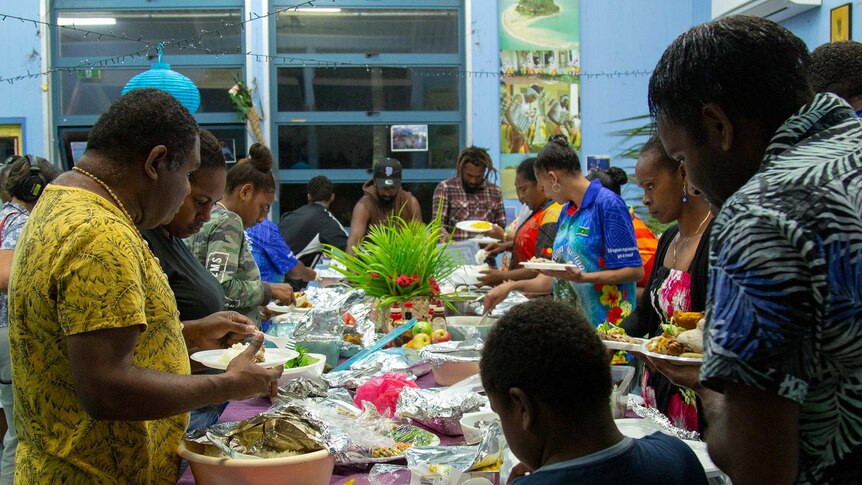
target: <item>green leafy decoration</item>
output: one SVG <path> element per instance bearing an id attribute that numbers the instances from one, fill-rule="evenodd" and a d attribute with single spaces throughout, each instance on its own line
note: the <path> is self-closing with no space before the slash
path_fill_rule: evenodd
<path id="1" fill-rule="evenodd" d="M 427 225 L 416 220 L 408 222 L 397 216 L 391 216 L 386 223 L 373 226 L 361 244 L 354 249 L 355 255 L 351 255 L 333 246 L 325 246 L 324 253 L 336 263 L 332 268 L 343 275 L 351 286 L 365 290 L 368 295 L 379 299 L 381 307 L 416 297 L 435 297 L 447 302 L 448 295 L 441 295 L 438 283 L 449 278 L 459 266 L 458 261 L 446 251 L 449 243 L 439 244 L 442 233 L 442 225 L 439 217 Z"/>

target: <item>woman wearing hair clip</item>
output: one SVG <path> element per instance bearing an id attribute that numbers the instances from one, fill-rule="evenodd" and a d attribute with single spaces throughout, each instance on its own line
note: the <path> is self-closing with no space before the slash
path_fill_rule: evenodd
<path id="1" fill-rule="evenodd" d="M 563 136 L 554 135 L 538 156 L 535 169 L 537 178 L 545 193 L 563 206 L 553 247 L 553 262 L 571 264 L 563 271 L 543 271 L 534 279 L 503 283 L 489 292 L 485 299 L 485 311 L 492 309 L 513 290 L 529 293 L 553 293 L 554 298 L 572 304 L 595 326 L 607 321 L 616 324 L 631 312 L 635 303 L 635 282 L 640 280 L 644 273 L 628 208 L 619 196 L 602 186 L 598 180 L 588 181 L 583 175 L 579 158 Z"/>
<path id="2" fill-rule="evenodd" d="M 8 311 L 7 294 L 13 257 L 16 246 L 23 227 L 46 185 L 55 179 L 60 173 L 52 164 L 43 158 L 31 155 L 10 157 L 2 170 L 6 175 L 6 182 L 3 188 L 11 198 L 5 202 L 0 210 L 0 398 L 8 427 L 3 440 L 2 460 L 0 458 L 0 485 L 13 484 L 15 454 L 18 441 L 13 418 L 13 392 L 8 327 Z"/>

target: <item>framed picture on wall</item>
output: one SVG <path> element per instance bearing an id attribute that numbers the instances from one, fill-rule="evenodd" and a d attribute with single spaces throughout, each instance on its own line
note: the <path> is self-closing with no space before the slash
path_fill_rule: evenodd
<path id="1" fill-rule="evenodd" d="M 846 41 L 851 39 L 851 2 L 837 7 L 830 10 L 830 42 Z"/>
<path id="2" fill-rule="evenodd" d="M 422 151 L 428 151 L 428 125 L 391 125 L 391 152 L 397 152 Z"/>

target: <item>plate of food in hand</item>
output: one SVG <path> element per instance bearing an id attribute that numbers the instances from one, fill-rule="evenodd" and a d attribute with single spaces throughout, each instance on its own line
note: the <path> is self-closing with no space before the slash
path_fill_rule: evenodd
<path id="1" fill-rule="evenodd" d="M 296 292 L 294 295 L 295 299 L 295 303 L 291 305 L 283 305 L 276 301 L 269 303 L 266 308 L 270 311 L 277 314 L 292 313 L 299 313 L 306 314 L 313 306 L 306 296 L 305 292 Z"/>
<path id="2" fill-rule="evenodd" d="M 675 311 L 670 323 L 661 325 L 662 329 L 662 334 L 649 340 L 641 347 L 640 351 L 651 358 L 666 360 L 679 365 L 700 365 L 703 361 L 703 344 L 704 314 L 700 312 L 683 312 Z"/>
<path id="3" fill-rule="evenodd" d="M 605 322 L 597 327 L 597 332 L 602 342 L 608 349 L 629 351 L 636 352 L 640 352 L 641 348 L 645 341 L 644 339 L 632 337 L 627 335 L 624 329 L 618 326 Z"/>
<path id="4" fill-rule="evenodd" d="M 529 269 L 556 271 L 564 271 L 568 268 L 577 269 L 582 269 L 573 263 L 558 263 L 546 258 L 539 258 L 535 257 L 527 261 L 519 263 L 523 267 Z"/>
<path id="5" fill-rule="evenodd" d="M 491 230 L 494 226 L 490 222 L 477 220 L 466 220 L 457 223 L 455 227 L 458 229 L 468 232 L 477 233 L 483 233 Z"/>
<path id="6" fill-rule="evenodd" d="M 480 245 L 484 245 L 502 242 L 498 239 L 496 239 L 492 237 L 486 236 L 482 236 L 480 237 L 475 237 L 470 240 L 474 241 Z"/>
<path id="7" fill-rule="evenodd" d="M 200 351 L 195 353 L 190 356 L 191 360 L 198 362 L 209 368 L 225 370 L 230 362 L 236 357 L 246 350 L 249 344 L 245 343 L 238 343 L 226 349 L 219 349 Z M 294 359 L 299 356 L 298 352 L 294 350 L 270 348 L 266 349 L 262 346 L 255 356 L 254 362 L 264 367 L 273 367 L 282 366 L 287 362 Z"/>

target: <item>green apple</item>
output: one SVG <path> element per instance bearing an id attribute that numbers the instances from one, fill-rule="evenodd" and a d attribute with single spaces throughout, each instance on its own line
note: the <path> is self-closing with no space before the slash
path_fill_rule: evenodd
<path id="1" fill-rule="evenodd" d="M 414 336 L 423 333 L 429 336 L 433 333 L 433 327 L 429 322 L 425 321 L 419 321 L 412 327 L 412 332 Z"/>

